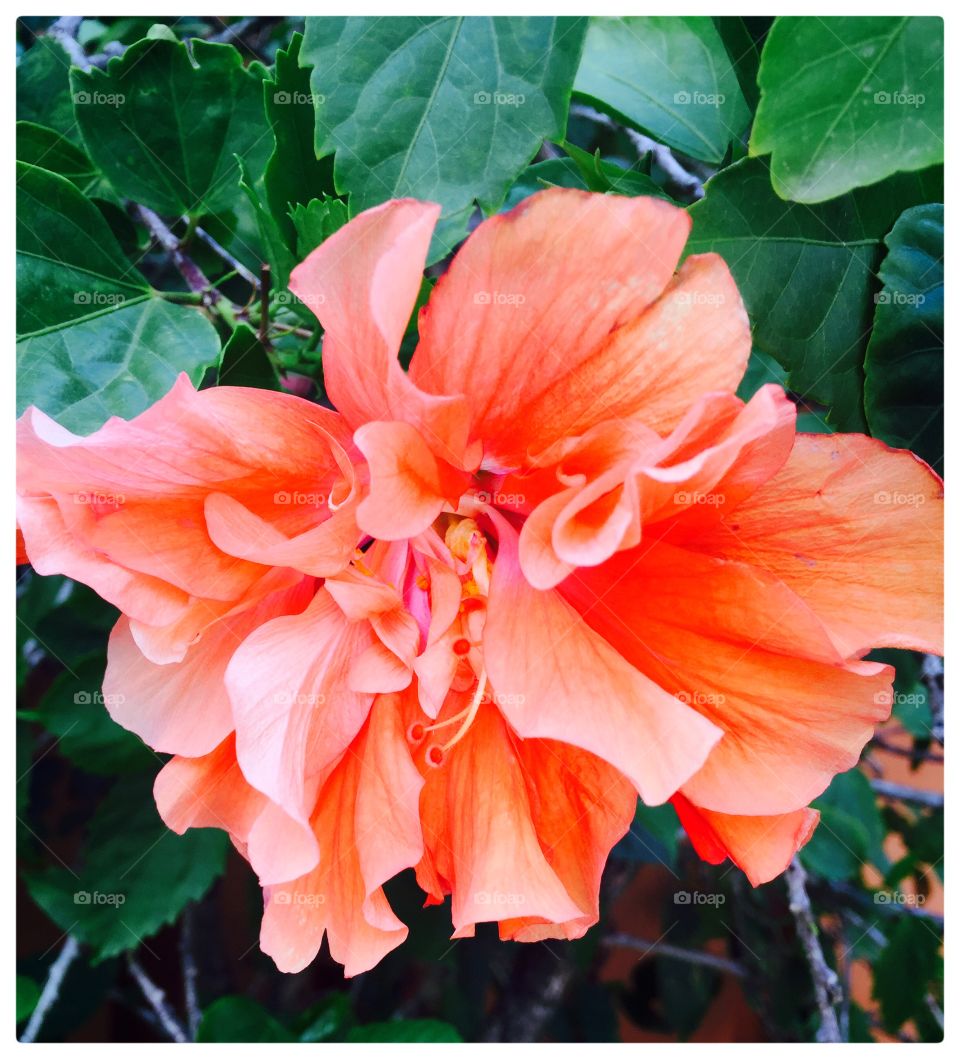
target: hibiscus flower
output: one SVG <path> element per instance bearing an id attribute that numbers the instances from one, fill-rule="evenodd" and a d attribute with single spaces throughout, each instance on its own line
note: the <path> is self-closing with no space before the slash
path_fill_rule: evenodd
<path id="1" fill-rule="evenodd" d="M 112 638 L 107 683 L 123 703 L 116 718 L 174 757 L 157 778 L 157 804 L 170 827 L 223 826 L 260 876 L 266 903 L 260 943 L 283 970 L 299 970 L 314 958 L 324 936 L 349 975 L 371 967 L 406 936 L 381 887 L 411 867 L 431 904 L 450 898 L 455 937 L 495 920 L 504 939 L 578 938 L 597 920 L 599 880 L 611 847 L 629 828 L 637 802 L 673 802 L 697 850 L 712 863 L 730 857 L 757 884 L 780 874 L 817 822 L 809 803 L 850 766 L 890 708 L 892 669 L 863 659 L 873 646 L 940 649 L 941 482 L 919 459 L 862 436 L 796 435 L 794 405 L 778 387 L 765 386 L 746 404 L 735 396 L 751 349 L 749 323 L 729 270 L 716 254 L 682 258 L 689 215 L 661 201 L 552 189 L 482 223 L 458 252 L 424 307 L 409 373 L 397 361 L 440 208 L 403 199 L 360 214 L 295 269 L 289 285 L 324 325 L 324 382 L 336 415 L 291 397 L 225 389 L 194 394 L 185 382 L 144 416 L 77 440 L 34 411 L 25 415 L 25 550 L 38 569 L 85 579 L 126 612 Z M 321 512 L 283 511 L 267 502 L 271 477 L 284 489 L 338 497 Z M 110 487 L 125 500 L 73 515 L 76 492 Z"/>

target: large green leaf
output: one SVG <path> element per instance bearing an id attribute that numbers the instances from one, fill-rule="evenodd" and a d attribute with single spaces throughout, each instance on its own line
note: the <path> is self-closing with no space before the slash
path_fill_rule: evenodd
<path id="1" fill-rule="evenodd" d="M 894 1034 L 904 1022 L 923 1013 L 927 995 L 943 976 L 943 961 L 940 952 L 942 943 L 933 926 L 919 917 L 903 916 L 893 929 L 888 943 L 875 963 L 873 989 L 874 995 L 880 1002 L 884 1029 Z"/>
<path id="2" fill-rule="evenodd" d="M 75 117 L 69 81 L 70 59 L 62 45 L 51 37 L 38 36 L 33 45 L 17 63 L 16 115 L 18 120 L 24 120 L 53 128 L 77 144 L 81 142 L 80 130 Z"/>
<path id="3" fill-rule="evenodd" d="M 375 1023 L 354 1027 L 347 1034 L 347 1042 L 352 1043 L 460 1043 L 462 1039 L 456 1029 L 450 1024 L 432 1019 L 411 1019 Z"/>
<path id="4" fill-rule="evenodd" d="M 317 159 L 314 149 L 315 120 L 309 69 L 298 66 L 302 36 L 295 32 L 288 48 L 277 51 L 274 73 L 264 83 L 264 96 L 267 115 L 274 134 L 275 148 L 267 163 L 263 180 L 267 204 L 291 251 L 296 251 L 296 232 L 289 213 L 298 204 L 306 204 L 333 190 L 331 158 Z"/>
<path id="5" fill-rule="evenodd" d="M 241 996 L 228 996 L 220 998 L 204 1011 L 197 1035 L 197 1042 L 205 1043 L 291 1043 L 298 1039 L 267 1011 L 252 999 Z"/>
<path id="6" fill-rule="evenodd" d="M 48 732 L 57 736 L 57 750 L 86 771 L 107 776 L 138 771 L 158 764 L 158 758 L 139 738 L 114 722 L 109 715 L 101 690 L 105 666 L 103 655 L 89 658 L 62 673 L 51 685 L 37 707 L 37 718 Z"/>
<path id="7" fill-rule="evenodd" d="M 922 169 L 943 161 L 943 19 L 932 17 L 778 17 L 764 46 L 759 74 L 761 98 L 749 145 L 752 155 L 772 154 L 771 165 L 774 188 L 783 198 L 805 202 L 823 202 L 859 186 L 875 183 L 896 172 Z"/>
<path id="8" fill-rule="evenodd" d="M 206 214 L 228 209 L 237 196 L 237 154 L 249 163 L 254 172 L 260 173 L 272 146 L 264 111 L 262 79 L 265 71 L 259 64 L 245 70 L 239 51 L 232 46 L 193 41 L 192 60 L 185 45 L 164 39 L 138 41 L 104 70 L 70 71 L 76 114 L 90 156 L 120 193 L 167 216 Z"/>
<path id="9" fill-rule="evenodd" d="M 84 191 L 96 180 L 97 172 L 87 155 L 63 134 L 49 127 L 26 121 L 17 121 L 16 126 L 16 154 L 17 160 L 57 173 L 69 179 Z"/>
<path id="10" fill-rule="evenodd" d="M 886 831 L 869 781 L 858 768 L 836 776 L 827 790 L 813 805 L 821 814 L 820 823 L 801 853 L 801 859 L 810 870 L 830 880 L 857 879 L 866 863 L 871 863 L 885 870 L 887 861 L 882 847 Z"/>
<path id="11" fill-rule="evenodd" d="M 828 408 L 830 421 L 845 430 L 863 431 L 863 359 L 874 306 L 872 297 L 877 287 L 876 272 L 883 254 L 882 240 L 904 208 L 942 196 L 942 170 L 898 175 L 874 187 L 861 189 L 818 207 L 786 203 L 772 191 L 767 166 L 761 159 L 746 159 L 723 170 L 708 182 L 704 199 L 689 209 L 694 223 L 686 253 L 718 252 L 725 258 L 737 282 L 751 319 L 755 347 L 779 360 L 788 369 L 790 387 L 803 396 L 817 401 Z"/>
<path id="12" fill-rule="evenodd" d="M 717 29 L 710 18 L 699 16 L 592 18 L 582 60 L 575 82 L 575 93 L 685 155 L 715 163 L 721 162 L 731 142 L 744 134 L 750 115 L 735 72 Z"/>
<path id="13" fill-rule="evenodd" d="M 202 898 L 224 867 L 226 834 L 212 829 L 192 830 L 180 837 L 167 829 L 159 818 L 151 794 L 150 777 L 136 777 L 118 781 L 101 804 L 88 828 L 83 865 L 76 872 L 58 863 L 26 878 L 30 895 L 61 929 L 94 948 L 94 962 L 133 948 L 176 919 L 187 903 Z"/>
<path id="14" fill-rule="evenodd" d="M 445 219 L 434 248 L 449 246 L 463 235 L 475 201 L 488 213 L 499 208 L 513 179 L 534 156 L 544 139 L 559 139 L 564 132 L 571 85 L 583 45 L 584 18 L 474 17 L 325 17 L 308 19 L 301 59 L 314 65 L 311 79 L 316 111 L 316 151 L 321 156 L 335 152 L 335 183 L 339 193 L 349 193 L 352 214 L 399 195 L 441 202 Z"/>
<path id="15" fill-rule="evenodd" d="M 178 373 L 185 370 L 195 382 L 220 353 L 216 330 L 197 310 L 164 302 L 125 258 L 101 213 L 68 179 L 37 167 L 18 162 L 17 237 L 18 332 L 17 363 L 18 411 L 33 403 L 72 430 L 90 433 L 112 415 L 130 417 L 142 411 L 169 389 Z"/>
<path id="16" fill-rule="evenodd" d="M 865 411 L 871 433 L 895 447 L 911 448 L 937 469 L 942 469 L 944 425 L 943 413 L 944 327 L 943 205 L 931 204 L 905 210 L 886 239 L 888 253 L 878 272 L 884 285 L 877 297 L 876 315 L 865 361 Z"/>

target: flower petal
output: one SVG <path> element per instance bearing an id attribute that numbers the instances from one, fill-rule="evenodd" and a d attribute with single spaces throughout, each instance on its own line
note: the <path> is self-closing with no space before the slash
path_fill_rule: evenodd
<path id="1" fill-rule="evenodd" d="M 473 435 L 484 439 L 484 467 L 506 470 L 519 467 L 557 438 L 582 432 L 605 419 L 644 416 L 647 404 L 664 425 L 695 396 L 716 388 L 735 389 L 750 350 L 748 321 L 727 268 L 715 255 L 690 260 L 675 283 L 670 283 L 690 227 L 686 213 L 652 197 L 600 196 L 568 189 L 551 189 L 530 197 L 513 210 L 484 221 L 458 252 L 420 317 L 420 342 L 409 371 L 416 385 L 438 394 L 466 393 L 473 413 Z"/>
<path id="2" fill-rule="evenodd" d="M 672 800 L 684 827 L 700 857 L 711 864 L 719 864 L 728 858 L 743 870 L 752 884 L 758 886 L 775 878 L 785 871 L 796 852 L 807 843 L 819 821 L 820 813 L 808 807 L 777 816 L 732 816 L 698 808 L 679 793 Z"/>
<path id="3" fill-rule="evenodd" d="M 180 662 L 157 666 L 143 655 L 131 635 L 128 619 L 121 616 L 109 638 L 103 696 L 113 719 L 142 739 L 156 751 L 194 757 L 209 753 L 230 733 L 234 725 L 224 680 L 229 662 L 246 636 L 278 614 L 295 614 L 306 605 L 314 590 L 312 579 L 306 578 L 291 587 L 284 588 L 257 599 L 251 606 L 239 607 L 209 626 Z"/>
<path id="4" fill-rule="evenodd" d="M 516 533 L 499 514 L 491 512 L 500 540 L 493 571 L 484 639 L 484 652 L 490 680 L 510 724 L 524 738 L 540 737 L 559 740 L 592 752 L 625 773 L 647 804 L 659 804 L 671 796 L 704 762 L 721 733 L 715 725 L 648 679 L 584 621 L 557 590 L 539 591 L 528 584 L 519 568 Z"/>
<path id="5" fill-rule="evenodd" d="M 289 288 L 316 314 L 324 329 L 323 355 L 325 388 L 335 406 L 354 429 L 374 420 L 404 420 L 416 427 L 436 454 L 456 465 L 463 458 L 467 437 L 466 408 L 456 389 L 448 396 L 438 397 L 421 392 L 402 369 L 396 357 L 419 291 L 431 236 L 441 209 L 438 205 L 400 198 L 363 212 L 314 250 L 291 274 Z"/>
<path id="6" fill-rule="evenodd" d="M 764 567 L 799 594 L 831 630 L 843 655 L 855 657 L 874 647 L 896 647 L 941 653 L 943 640 L 943 489 L 939 478 L 911 452 L 891 450 L 880 441 L 858 435 L 799 435 L 789 461 L 780 473 L 708 531 L 695 532 L 698 549 Z"/>

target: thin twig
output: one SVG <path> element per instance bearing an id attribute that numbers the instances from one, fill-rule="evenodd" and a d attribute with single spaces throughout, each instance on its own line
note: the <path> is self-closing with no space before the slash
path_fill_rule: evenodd
<path id="1" fill-rule="evenodd" d="M 223 43 L 231 41 L 232 38 L 238 38 L 244 34 L 259 20 L 259 16 L 255 17 L 248 17 L 242 18 L 207 38 L 207 41 L 211 43 Z"/>
<path id="2" fill-rule="evenodd" d="M 47 34 L 58 42 L 68 54 L 72 64 L 86 71 L 90 69 L 91 64 L 82 46 L 76 38 L 83 18 L 76 16 L 63 16 L 55 21 L 48 29 Z"/>
<path id="3" fill-rule="evenodd" d="M 874 779 L 870 781 L 872 789 L 879 795 L 936 809 L 944 807 L 944 797 L 941 793 L 923 790 L 900 784 L 880 779 Z"/>
<path id="4" fill-rule="evenodd" d="M 79 943 L 74 937 L 68 936 L 60 952 L 51 967 L 36 1006 L 20 1039 L 24 1043 L 31 1043 L 35 1041 L 48 1012 L 58 998 L 60 989 L 69 967 L 79 954 Z"/>
<path id="5" fill-rule="evenodd" d="M 193 232 L 196 236 L 232 267 L 234 271 L 253 287 L 259 290 L 259 281 L 255 274 L 242 263 L 207 232 L 199 226 L 194 226 Z M 188 224 L 188 219 L 185 215 L 182 220 Z"/>
<path id="6" fill-rule="evenodd" d="M 803 947 L 811 974 L 818 1008 L 821 1015 L 821 1023 L 817 1033 L 817 1041 L 822 1042 L 838 1043 L 842 1040 L 835 1006 L 842 998 L 841 988 L 837 975 L 827 964 L 818 939 L 818 930 L 809 897 L 806 890 L 806 873 L 796 856 L 786 871 L 786 879 L 790 901 L 790 909 L 796 924 L 798 936 Z"/>
<path id="7" fill-rule="evenodd" d="M 267 263 L 262 263 L 261 268 L 260 288 L 261 310 L 258 331 L 258 339 L 262 345 L 266 346 L 269 342 L 268 336 L 270 323 L 269 314 L 271 282 L 271 266 Z"/>
<path id="8" fill-rule="evenodd" d="M 193 908 L 188 904 L 181 918 L 180 949 L 185 1004 L 187 1016 L 187 1022 L 191 1040 L 195 1041 L 201 1018 L 197 987 L 198 970 L 194 954 Z"/>
<path id="9" fill-rule="evenodd" d="M 936 655 L 926 654 L 923 660 L 921 671 L 922 678 L 927 687 L 932 718 L 931 735 L 938 743 L 943 744 L 944 736 L 944 692 L 943 683 L 944 675 L 943 660 Z"/>
<path id="10" fill-rule="evenodd" d="M 624 132 L 634 146 L 640 156 L 649 153 L 674 184 L 695 199 L 703 198 L 704 193 L 702 182 L 699 176 L 686 170 L 676 158 L 668 147 L 628 127 L 623 127 Z M 584 117 L 607 128 L 620 128 L 611 118 L 592 107 L 582 104 L 575 104 L 569 109 L 572 115 Z"/>
<path id="11" fill-rule="evenodd" d="M 603 939 L 604 945 L 624 947 L 646 953 L 653 953 L 669 958 L 706 967 L 741 978 L 746 977 L 747 971 L 743 965 L 734 960 L 718 956 L 704 951 L 684 948 L 664 942 L 655 942 L 622 933 L 614 933 Z"/>
<path id="12" fill-rule="evenodd" d="M 211 305 L 218 301 L 223 296 L 212 285 L 203 272 L 183 251 L 177 237 L 156 213 L 144 205 L 134 204 L 132 208 L 134 213 L 148 229 L 154 239 L 169 255 L 192 291 L 202 293 L 206 304 Z"/>
<path id="13" fill-rule="evenodd" d="M 931 751 L 916 751 L 911 747 L 902 747 L 890 742 L 881 735 L 875 735 L 871 741 L 876 747 L 888 753 L 917 760 L 921 762 L 928 762 L 942 764 L 944 760 L 944 756 Z"/>
<path id="14" fill-rule="evenodd" d="M 145 999 L 156 1015 L 161 1025 L 171 1040 L 180 1043 L 187 1043 L 188 1037 L 184 1028 L 170 1007 L 166 1000 L 165 992 L 161 989 L 150 979 L 132 954 L 128 954 L 127 959 L 128 968 L 136 981 Z"/>

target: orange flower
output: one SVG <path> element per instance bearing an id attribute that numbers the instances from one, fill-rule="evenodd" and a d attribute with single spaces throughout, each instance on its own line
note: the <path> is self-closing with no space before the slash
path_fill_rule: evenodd
<path id="1" fill-rule="evenodd" d="M 86 580 L 126 612 L 112 638 L 107 683 L 124 700 L 115 717 L 174 758 L 157 777 L 157 804 L 170 827 L 223 826 L 259 874 L 266 898 L 261 944 L 283 970 L 300 970 L 317 954 L 324 934 L 349 975 L 372 966 L 406 936 L 381 886 L 410 866 L 433 904 L 450 894 L 455 937 L 495 920 L 504 939 L 578 938 L 597 919 L 599 879 L 610 848 L 630 826 L 638 794 L 650 805 L 672 800 L 700 855 L 714 863 L 730 856 L 756 884 L 781 872 L 817 822 L 807 803 L 853 763 L 890 706 L 891 668 L 861 660 L 874 645 L 939 649 L 940 481 L 918 459 L 861 436 L 795 436 L 795 408 L 778 387 L 764 387 L 746 404 L 734 396 L 750 351 L 749 324 L 728 269 L 716 254 L 690 258 L 676 271 L 690 223 L 687 214 L 662 202 L 551 189 L 480 225 L 457 254 L 420 316 L 420 341 L 407 374 L 396 358 L 418 292 L 438 207 L 401 199 L 359 215 L 295 269 L 290 285 L 324 325 L 324 383 L 339 415 L 278 394 L 223 389 L 194 394 L 186 382 L 130 425 L 114 420 L 89 439 L 75 439 L 33 410 L 22 420 L 23 537 L 33 565 Z M 323 510 L 277 509 L 277 490 L 335 497 Z M 81 490 L 122 492 L 76 510 Z"/>

